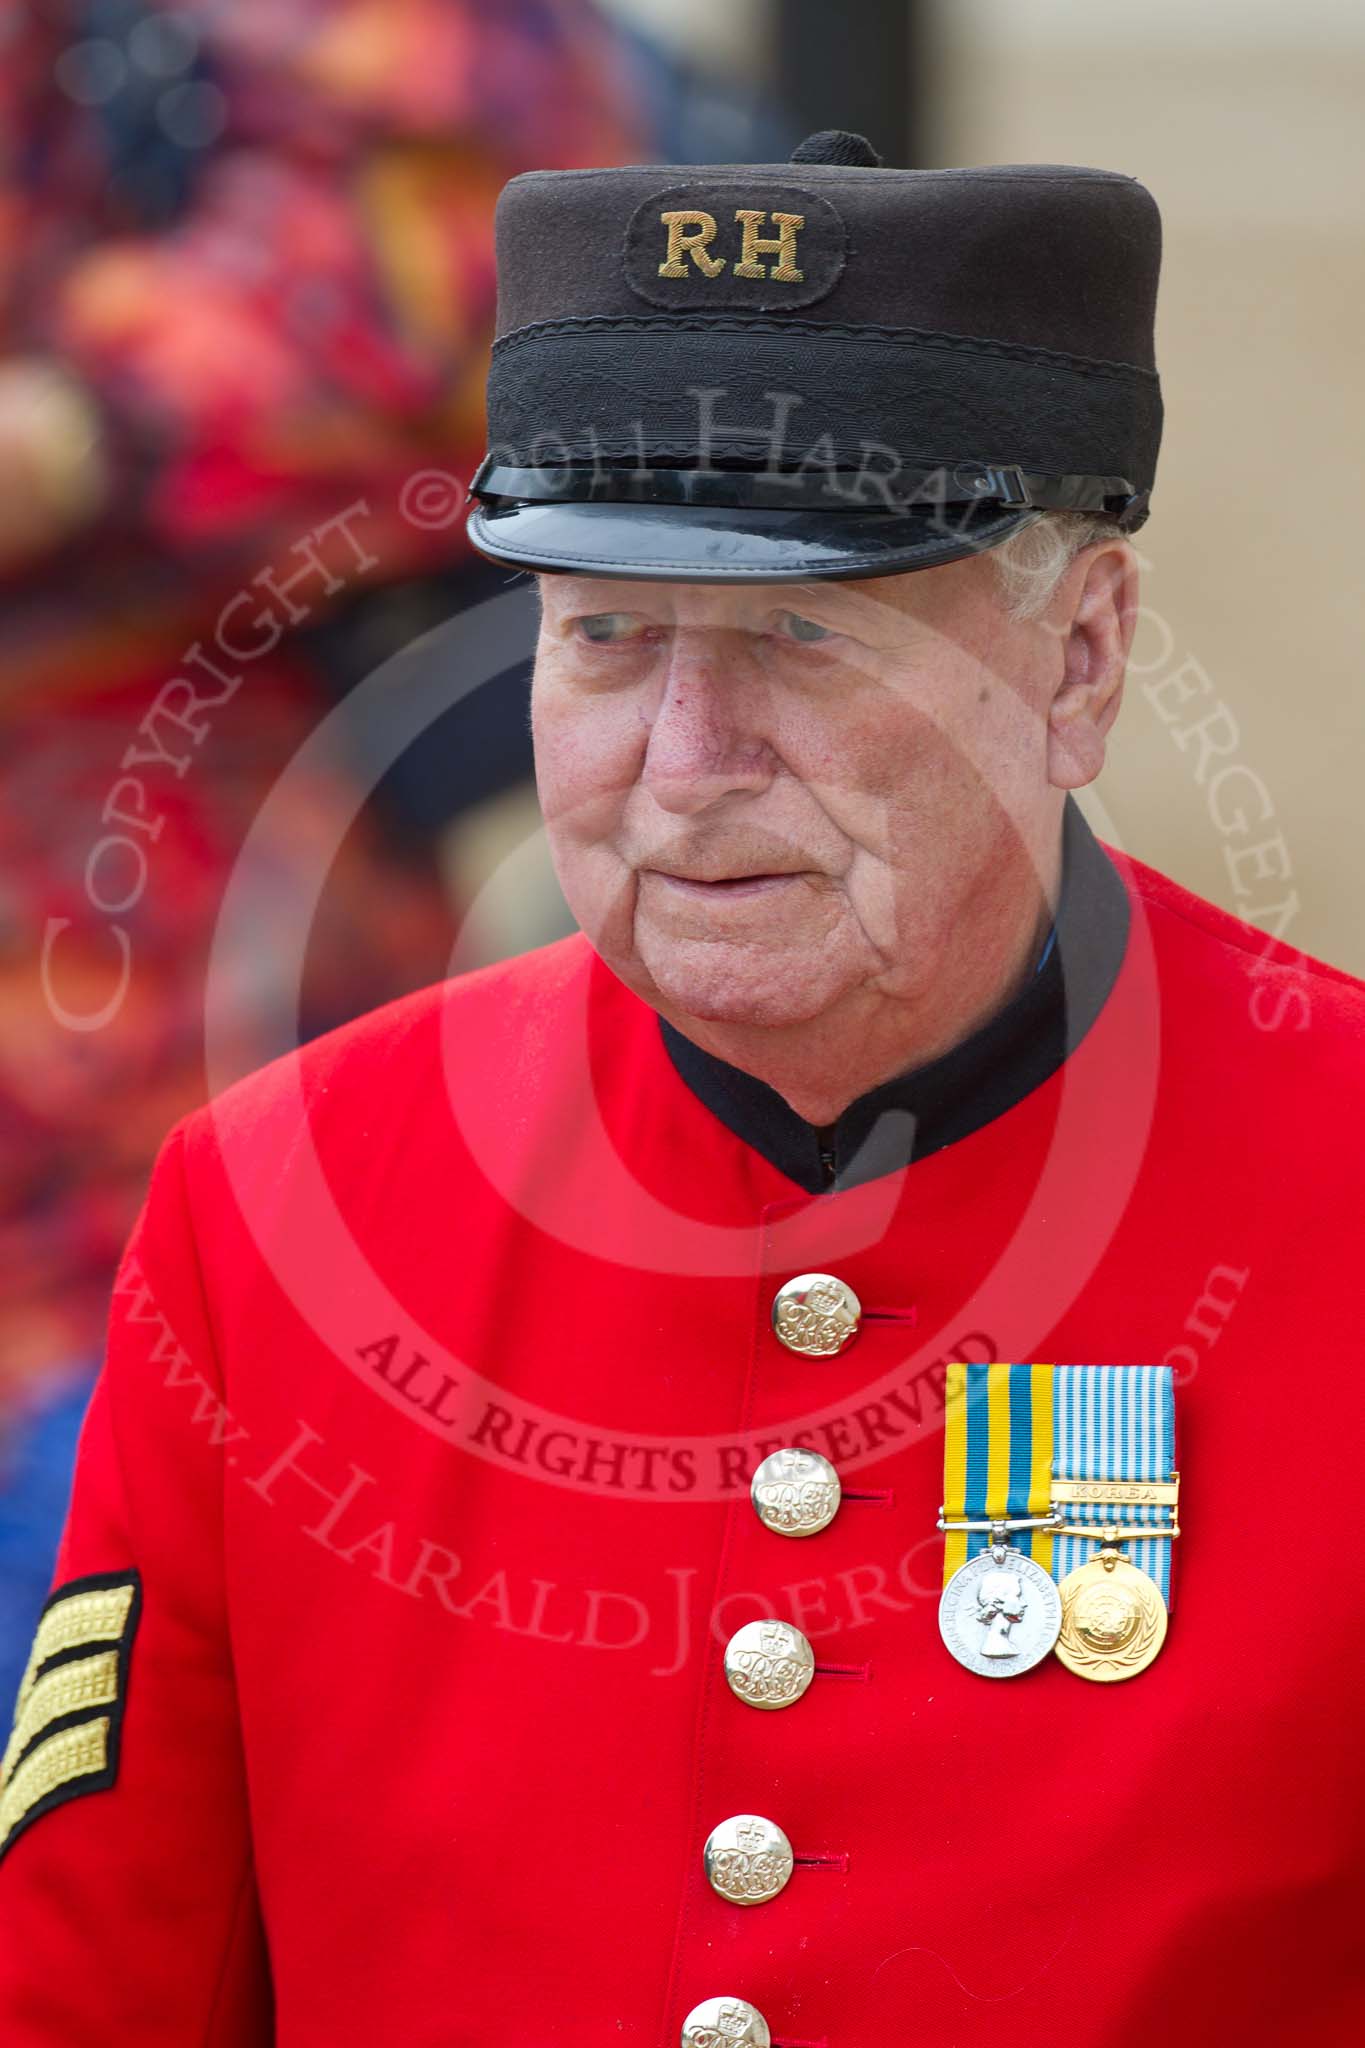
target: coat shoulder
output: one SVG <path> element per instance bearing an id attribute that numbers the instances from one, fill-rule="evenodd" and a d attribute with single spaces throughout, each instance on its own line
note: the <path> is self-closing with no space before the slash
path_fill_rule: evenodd
<path id="1" fill-rule="evenodd" d="M 1230 1051 L 1232 1034 L 1269 1055 L 1281 1051 L 1303 1077 L 1330 1071 L 1339 1085 L 1358 1095 L 1365 1092 L 1365 981 L 1216 905 L 1139 860 L 1106 847 L 1149 925 L 1158 953 L 1197 1029 L 1220 1032 Z"/>
<path id="2" fill-rule="evenodd" d="M 184 1123 L 192 1151 L 211 1125 L 217 1141 L 272 1127 L 301 1108 L 309 1115 L 395 1118 L 416 1101 L 429 1100 L 446 1058 L 477 1056 L 479 1049 L 514 1040 L 530 1061 L 538 1044 L 552 1042 L 565 1005 L 594 958 L 588 942 L 578 933 L 532 952 L 425 987 L 367 1013 L 283 1055 L 226 1088 Z"/>

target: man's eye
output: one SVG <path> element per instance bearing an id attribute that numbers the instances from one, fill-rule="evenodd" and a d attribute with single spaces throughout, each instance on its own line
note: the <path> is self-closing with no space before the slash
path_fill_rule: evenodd
<path id="1" fill-rule="evenodd" d="M 808 617 L 784 610 L 777 615 L 779 627 L 785 637 L 807 644 L 818 642 L 833 637 L 832 630 Z"/>
<path id="2" fill-rule="evenodd" d="M 633 615 L 620 612 L 580 616 L 576 623 L 584 638 L 596 644 L 608 644 L 638 637 L 643 630 L 642 621 Z"/>

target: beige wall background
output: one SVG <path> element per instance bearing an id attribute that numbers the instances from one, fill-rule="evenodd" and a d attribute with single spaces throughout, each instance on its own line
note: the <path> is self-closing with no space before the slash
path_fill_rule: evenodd
<path id="1" fill-rule="evenodd" d="M 1157 333 L 1167 421 L 1153 514 L 1139 535 L 1147 607 L 1112 756 L 1088 807 L 1093 821 L 1137 856 L 1307 951 L 1365 974 L 1365 693 L 1361 673 L 1365 617 L 1359 561 L 1365 445 L 1360 369 L 1365 321 L 1365 9 L 1354 0 L 1088 0 L 926 0 L 937 57 L 925 162 L 1073 161 L 1131 172 L 1152 189 L 1164 214 L 1165 254 Z M 1240 772 L 1215 783 L 1218 768 L 1236 762 Z"/>

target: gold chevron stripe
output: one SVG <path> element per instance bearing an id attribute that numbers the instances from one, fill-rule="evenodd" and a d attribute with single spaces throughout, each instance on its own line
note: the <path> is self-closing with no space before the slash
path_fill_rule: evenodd
<path id="1" fill-rule="evenodd" d="M 110 1650 L 59 1665 L 35 1682 L 18 1717 L 0 1769 L 0 1788 L 8 1781 L 12 1762 L 55 1720 L 77 1711 L 115 1703 L 118 1692 L 118 1651 Z"/>
<path id="2" fill-rule="evenodd" d="M 18 1712 L 22 1712 L 41 1666 L 57 1653 L 100 1641 L 117 1641 L 124 1632 L 134 1600 L 134 1585 L 130 1584 L 80 1592 L 54 1602 L 40 1620 L 18 1698 Z"/>
<path id="3" fill-rule="evenodd" d="M 107 1766 L 110 1719 L 104 1716 L 57 1733 L 44 1740 L 22 1761 L 0 1798 L 0 1852 L 35 1805 L 53 1791 L 82 1777 L 102 1773 Z"/>

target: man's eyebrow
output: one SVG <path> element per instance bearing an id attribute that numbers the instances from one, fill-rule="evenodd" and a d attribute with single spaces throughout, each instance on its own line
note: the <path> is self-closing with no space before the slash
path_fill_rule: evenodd
<path id="1" fill-rule="evenodd" d="M 872 627 L 883 621 L 904 619 L 905 615 L 898 606 L 861 592 L 839 587 L 832 582 L 823 584 L 812 582 L 779 586 L 785 597 L 778 608 L 801 613 L 808 609 L 824 617 L 841 619 L 849 627 Z"/>

